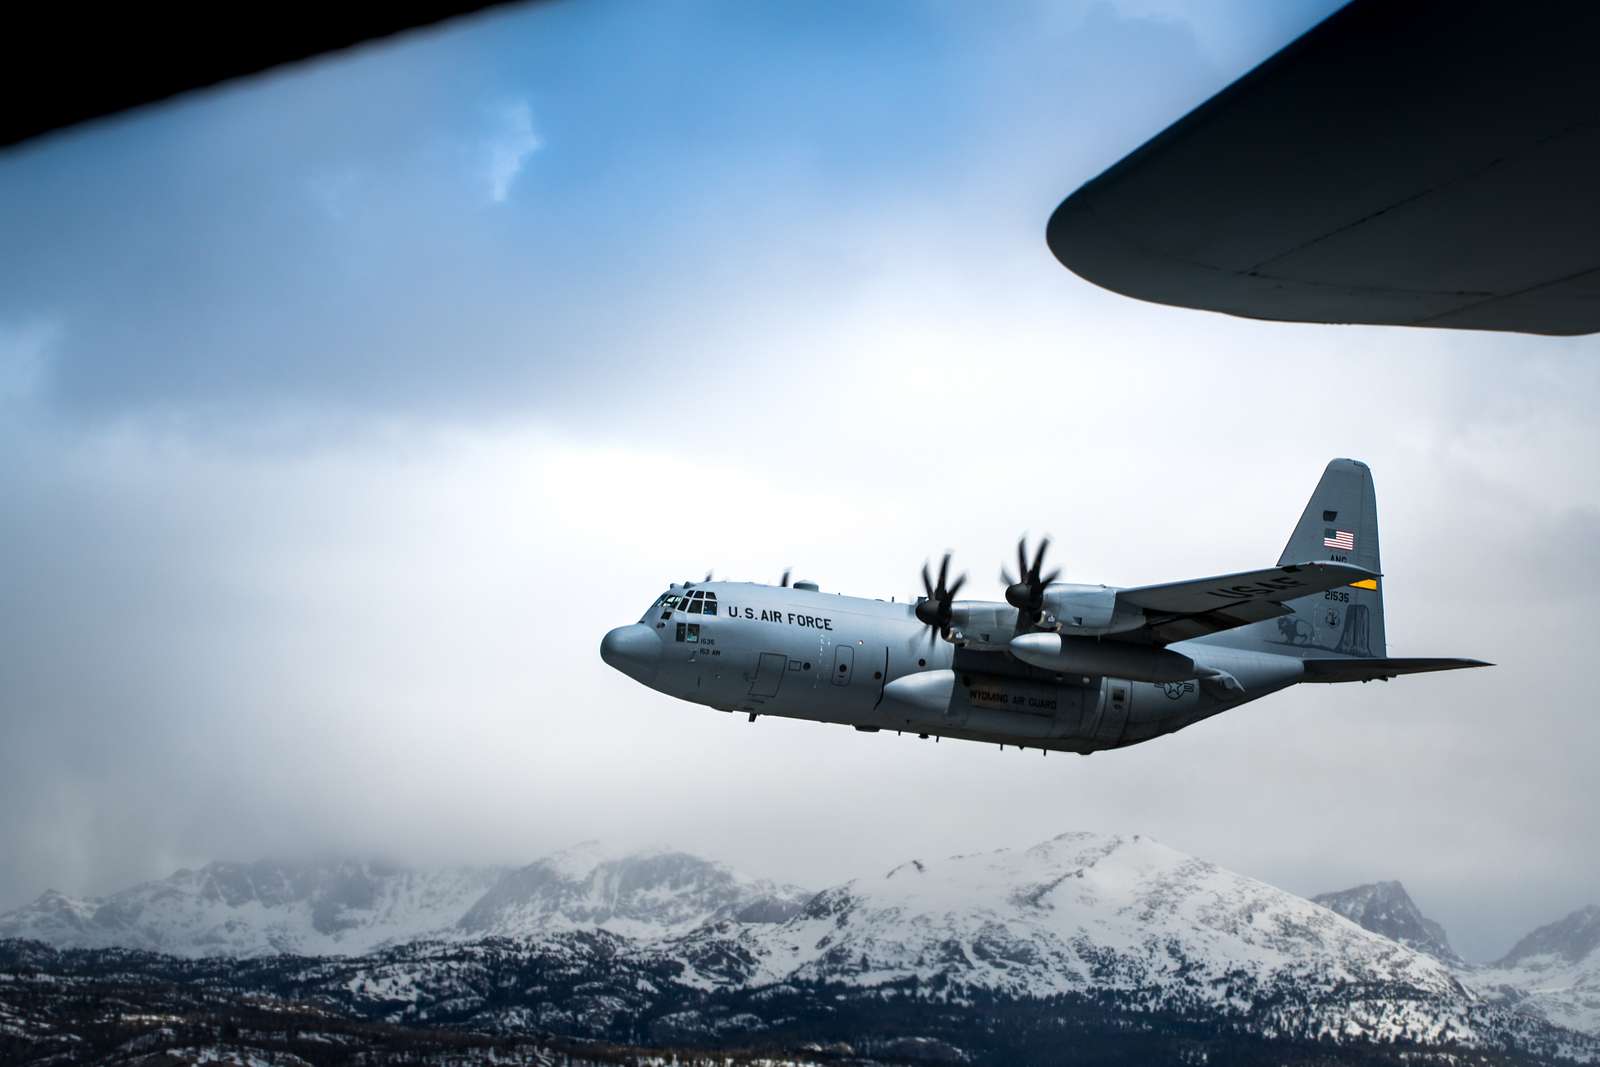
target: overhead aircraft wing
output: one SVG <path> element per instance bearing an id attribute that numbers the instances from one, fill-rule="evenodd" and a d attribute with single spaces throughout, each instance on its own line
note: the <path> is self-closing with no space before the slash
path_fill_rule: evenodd
<path id="1" fill-rule="evenodd" d="M 1488 662 L 1472 659 L 1450 658 L 1308 659 L 1304 661 L 1305 674 L 1302 680 L 1306 682 L 1338 682 L 1386 680 L 1400 675 L 1491 666 Z"/>
<path id="2" fill-rule="evenodd" d="M 295 62 L 502 5 L 505 0 L 417 0 L 385 5 L 327 4 L 290 0 L 272 4 L 248 4 L 227 10 L 155 5 L 22 4 L 7 12 L 8 39 L 34 61 L 0 67 L 0 93 L 8 104 L 0 113 L 0 147 L 9 146 L 50 131 Z"/>
<path id="3" fill-rule="evenodd" d="M 1164 644 L 1193 638 L 1292 613 L 1282 602 L 1361 582 L 1375 582 L 1379 575 L 1364 568 L 1344 563 L 1317 561 L 1119 590 L 1116 605 L 1141 610 L 1150 621 L 1146 628 L 1117 635 L 1115 639 Z"/>
<path id="4" fill-rule="evenodd" d="M 1485 0 L 1355 0 L 1066 198 L 1049 221 L 1046 240 L 1058 261 L 1093 284 L 1142 300 L 1266 320 L 1420 326 L 1566 335 L 1600 332 L 1600 78 L 1594 44 L 1600 33 L 1600 4 L 1508 4 Z"/>

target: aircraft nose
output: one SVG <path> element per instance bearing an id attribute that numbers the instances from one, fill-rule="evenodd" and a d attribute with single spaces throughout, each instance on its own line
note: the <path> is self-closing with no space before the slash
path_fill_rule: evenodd
<path id="1" fill-rule="evenodd" d="M 649 685 L 655 677 L 662 653 L 662 643 L 656 632 L 644 624 L 636 623 L 612 629 L 603 638 L 600 650 L 602 658 L 607 664 L 643 684 Z"/>

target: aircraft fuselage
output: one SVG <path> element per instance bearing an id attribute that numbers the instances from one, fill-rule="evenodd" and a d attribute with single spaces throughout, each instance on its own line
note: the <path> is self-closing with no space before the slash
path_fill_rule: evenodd
<path id="1" fill-rule="evenodd" d="M 601 652 L 611 665 L 659 692 L 727 712 L 775 716 L 848 725 L 864 731 L 886 730 L 1082 753 L 1124 746 L 1165 734 L 1283 687 L 1299 677 L 1299 662 L 1293 658 L 1241 651 L 1227 653 L 1231 672 L 1244 686 L 1243 691 L 1215 692 L 1197 680 L 1160 683 L 1048 672 L 1017 663 L 1003 673 L 963 665 L 961 652 L 947 640 L 930 640 L 930 630 L 915 617 L 914 605 L 753 583 L 707 582 L 692 587 L 700 596 L 689 613 L 688 590 L 675 587 L 635 624 L 608 633 Z"/>

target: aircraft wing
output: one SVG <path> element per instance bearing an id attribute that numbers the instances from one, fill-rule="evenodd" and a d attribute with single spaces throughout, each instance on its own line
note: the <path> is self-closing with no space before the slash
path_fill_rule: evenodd
<path id="1" fill-rule="evenodd" d="M 0 74 L 0 87 L 9 106 L 0 115 L 0 149 L 64 127 L 266 70 L 502 5 L 505 0 L 425 0 L 389 5 L 315 4 L 291 0 L 279 4 L 248 4 L 236 12 L 248 29 L 240 32 L 222 13 L 143 5 L 26 5 L 7 13 L 8 36 L 37 62 L 9 65 Z"/>
<path id="2" fill-rule="evenodd" d="M 1400 325 L 1572 335 L 1600 332 L 1600 135 L 1600 70 L 1593 47 L 1600 30 L 1600 4 L 1518 5 L 1471 0 L 1355 0 L 1067 198 L 1050 218 L 1046 240 L 1059 262 L 1092 283 L 1138 299 L 1267 320 Z"/>
<path id="3" fill-rule="evenodd" d="M 1292 613 L 1282 602 L 1362 582 L 1375 582 L 1380 575 L 1361 567 L 1343 563 L 1320 561 L 1119 590 L 1116 605 L 1142 611 L 1149 623 L 1133 633 L 1115 635 L 1121 640 L 1165 644 L 1193 638 Z"/>
<path id="4" fill-rule="evenodd" d="M 1337 682 L 1385 680 L 1401 675 L 1490 666 L 1494 664 L 1473 659 L 1451 658 L 1427 658 L 1361 659 L 1326 658 L 1304 660 L 1305 673 L 1303 682 Z"/>

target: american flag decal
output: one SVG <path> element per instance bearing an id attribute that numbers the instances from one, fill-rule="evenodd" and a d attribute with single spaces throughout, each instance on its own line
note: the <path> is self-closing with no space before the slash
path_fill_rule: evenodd
<path id="1" fill-rule="evenodd" d="M 1346 551 L 1353 551 L 1354 545 L 1354 533 L 1350 531 L 1337 530 L 1332 528 L 1325 528 L 1323 543 L 1325 547 Z"/>

